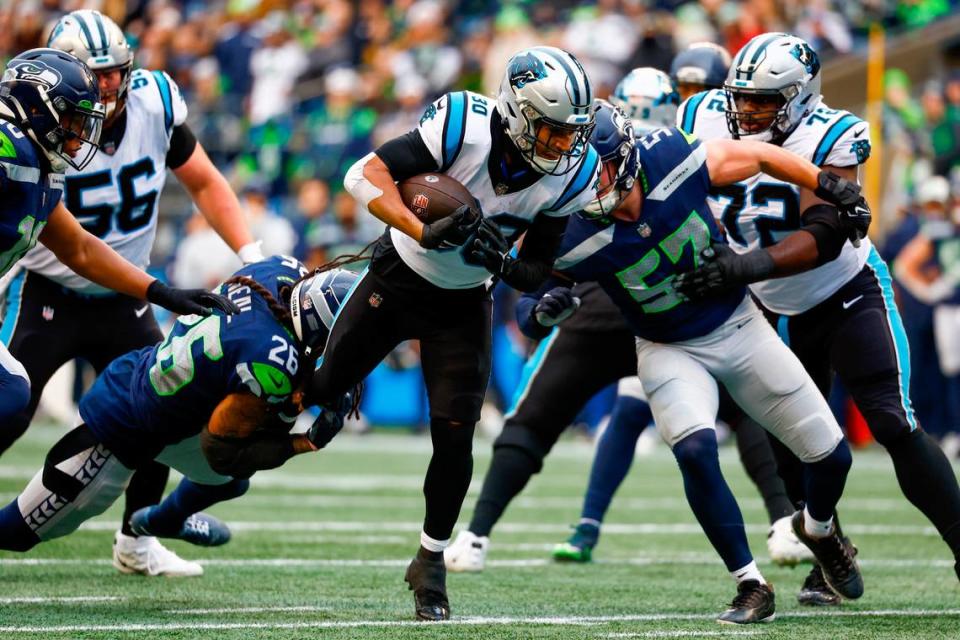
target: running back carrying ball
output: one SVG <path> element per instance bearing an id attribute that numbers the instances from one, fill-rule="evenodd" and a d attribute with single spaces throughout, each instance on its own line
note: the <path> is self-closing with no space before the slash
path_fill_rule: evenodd
<path id="1" fill-rule="evenodd" d="M 447 217 L 462 205 L 477 207 L 475 198 L 460 182 L 448 176 L 438 173 L 426 173 L 411 177 L 399 183 L 398 188 L 404 204 L 423 222 L 428 224 Z"/>

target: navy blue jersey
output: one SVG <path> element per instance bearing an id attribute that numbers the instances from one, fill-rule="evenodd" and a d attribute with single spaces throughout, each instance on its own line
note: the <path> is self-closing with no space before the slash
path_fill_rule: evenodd
<path id="1" fill-rule="evenodd" d="M 80 402 L 80 416 L 102 442 L 124 462 L 137 462 L 154 457 L 166 446 L 197 434 L 209 420 L 214 409 L 229 394 L 246 390 L 280 408 L 291 397 L 299 366 L 299 347 L 295 337 L 274 315 L 264 298 L 242 285 L 220 286 L 220 293 L 234 301 L 242 309 L 238 315 L 226 316 L 219 312 L 207 317 L 192 315 L 180 317 L 163 342 L 127 354 L 111 363 Z M 243 268 L 235 274 L 250 277 L 266 287 L 278 301 L 280 287 L 292 284 L 307 272 L 304 266 L 293 258 L 276 256 Z"/>
<path id="2" fill-rule="evenodd" d="M 59 202 L 62 195 L 63 175 L 50 172 L 48 163 L 25 134 L 11 122 L 0 119 L 0 276 L 6 273 L 35 244 L 51 213 Z"/>
<path id="3" fill-rule="evenodd" d="M 706 149 L 700 141 L 676 128 L 658 129 L 638 141 L 642 171 L 640 178 L 644 201 L 638 222 L 598 222 L 575 214 L 570 218 L 554 268 L 576 282 L 597 281 L 619 307 L 636 335 L 654 342 L 677 342 L 705 335 L 723 323 L 743 300 L 744 288 L 705 301 L 683 301 L 671 287 L 676 274 L 695 268 L 700 262 L 700 251 L 722 238 L 707 202 L 710 181 L 706 165 Z"/>

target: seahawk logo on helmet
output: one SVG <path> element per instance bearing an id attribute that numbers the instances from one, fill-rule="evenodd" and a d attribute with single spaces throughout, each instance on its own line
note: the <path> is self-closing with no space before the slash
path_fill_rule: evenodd
<path id="1" fill-rule="evenodd" d="M 821 74 L 818 56 L 808 43 L 798 37 L 783 33 L 769 33 L 753 37 L 735 57 L 724 87 L 727 98 L 726 118 L 729 130 L 735 138 L 748 137 L 755 140 L 778 142 L 783 140 L 799 125 L 803 118 L 815 110 L 820 101 Z"/>
<path id="2" fill-rule="evenodd" d="M 290 306 L 291 317 L 295 333 L 303 348 L 305 354 L 323 350 L 330 330 L 341 306 L 358 280 L 360 275 L 344 269 L 334 269 L 329 271 L 318 273 L 296 284 L 291 293 Z"/>
<path id="3" fill-rule="evenodd" d="M 55 70 L 44 64 L 31 61 L 21 61 L 23 62 L 12 63 L 3 74 L 3 81 L 9 81 L 16 80 L 35 83 L 43 86 L 47 91 L 59 85 L 62 80 L 62 76 Z"/>
<path id="4" fill-rule="evenodd" d="M 564 175 L 577 167 L 586 153 L 590 132 L 594 123 L 591 107 L 593 96 L 589 80 L 579 61 L 570 53 L 554 47 L 540 46 L 519 51 L 508 61 L 498 94 L 497 109 L 509 137 L 532 168 L 541 173 L 552 175 Z"/>

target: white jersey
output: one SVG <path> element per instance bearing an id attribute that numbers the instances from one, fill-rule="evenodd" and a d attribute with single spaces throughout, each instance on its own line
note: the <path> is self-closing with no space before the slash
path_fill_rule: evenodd
<path id="1" fill-rule="evenodd" d="M 495 101 L 471 92 L 449 93 L 432 104 L 421 119 L 418 130 L 426 146 L 436 160 L 439 171 L 459 181 L 480 201 L 485 217 L 497 223 L 512 242 L 533 222 L 537 215 L 566 216 L 581 209 L 595 197 L 600 165 L 599 154 L 590 146 L 575 170 L 559 176 L 543 175 L 531 185 L 516 192 L 506 193 L 502 185 L 495 185 L 488 165 L 499 167 L 500 158 L 491 158 L 494 136 L 500 133 L 491 131 L 491 119 L 496 108 Z M 396 229 L 391 229 L 392 241 L 405 264 L 434 285 L 446 289 L 464 289 L 478 286 L 488 281 L 492 276 L 484 267 L 466 263 L 463 256 L 463 248 L 432 250 L 423 249 L 417 241 Z"/>
<path id="2" fill-rule="evenodd" d="M 761 173 L 745 181 L 713 189 L 709 202 L 715 216 L 724 227 L 731 247 L 738 253 L 769 246 L 801 227 L 798 187 Z M 847 167 L 861 164 L 870 156 L 870 125 L 846 111 L 830 109 L 821 101 L 818 107 L 800 123 L 781 146 L 821 166 Z M 869 239 L 862 239 L 859 249 L 847 242 L 836 259 L 809 271 L 791 276 L 750 284 L 751 291 L 767 308 L 779 314 L 794 315 L 804 312 L 828 298 L 862 270 L 872 247 Z M 731 138 L 725 116 L 726 100 L 723 90 L 716 89 L 691 96 L 678 111 L 678 126 L 704 140 Z"/>
<path id="3" fill-rule="evenodd" d="M 131 75 L 126 105 L 126 127 L 121 141 L 112 155 L 100 150 L 81 173 L 68 167 L 65 179 L 64 204 L 86 229 L 103 240 L 131 263 L 144 269 L 148 264 L 156 232 L 159 197 L 166 179 L 166 159 L 173 127 L 183 123 L 187 115 L 187 107 L 175 83 L 165 72 L 138 70 Z M 70 289 L 89 294 L 102 294 L 110 291 L 78 275 L 61 263 L 51 251 L 42 245 L 37 245 L 20 261 L 23 267 L 57 282 Z"/>

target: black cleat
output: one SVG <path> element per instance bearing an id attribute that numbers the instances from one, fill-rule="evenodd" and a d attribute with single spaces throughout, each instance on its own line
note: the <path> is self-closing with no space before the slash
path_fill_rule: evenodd
<path id="1" fill-rule="evenodd" d="M 450 609 L 445 586 L 446 570 L 443 558 L 435 561 L 425 560 L 419 557 L 415 557 L 408 566 L 405 576 L 405 581 L 409 584 L 409 589 L 414 591 L 416 618 L 422 621 L 440 621 L 450 619 Z"/>
<path id="2" fill-rule="evenodd" d="M 840 535 L 835 525 L 831 534 L 823 538 L 815 538 L 807 534 L 804 527 L 804 510 L 798 510 L 793 516 L 791 521 L 792 527 L 799 540 L 810 548 L 822 569 L 822 575 L 827 586 L 838 595 L 850 599 L 856 599 L 862 596 L 864 591 L 863 579 L 855 559 L 855 548 Z"/>
<path id="3" fill-rule="evenodd" d="M 772 587 L 755 580 L 747 580 L 738 584 L 738 593 L 728 609 L 717 618 L 717 622 L 724 624 L 739 624 L 764 623 L 773 621 L 775 617 L 775 595 Z"/>
<path id="4" fill-rule="evenodd" d="M 832 606 L 839 605 L 841 601 L 840 597 L 830 589 L 824 579 L 822 571 L 819 565 L 815 565 L 806 578 L 800 591 L 796 597 L 800 604 L 815 606 Z"/>

